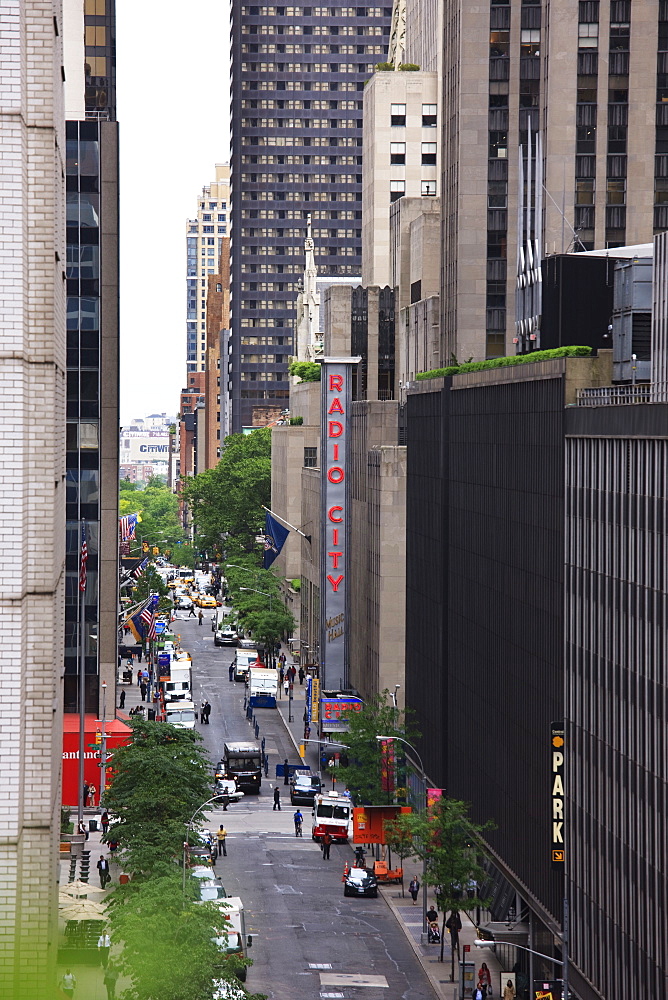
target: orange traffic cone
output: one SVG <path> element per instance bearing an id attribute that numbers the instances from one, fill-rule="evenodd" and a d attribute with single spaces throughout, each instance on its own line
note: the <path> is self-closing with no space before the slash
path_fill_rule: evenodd
<path id="1" fill-rule="evenodd" d="M 345 882 L 346 876 L 348 875 L 349 871 L 349 867 L 347 861 L 344 867 L 344 869 L 342 878 L 342 882 Z"/>

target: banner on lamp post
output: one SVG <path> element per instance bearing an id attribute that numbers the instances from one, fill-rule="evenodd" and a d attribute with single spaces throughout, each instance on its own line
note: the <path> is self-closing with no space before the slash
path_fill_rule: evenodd
<path id="1" fill-rule="evenodd" d="M 321 690 L 345 688 L 348 684 L 347 599 L 349 524 L 349 418 L 351 402 L 351 381 L 352 367 L 361 361 L 360 357 L 324 358 L 321 379 L 321 483 L 320 654 Z"/>

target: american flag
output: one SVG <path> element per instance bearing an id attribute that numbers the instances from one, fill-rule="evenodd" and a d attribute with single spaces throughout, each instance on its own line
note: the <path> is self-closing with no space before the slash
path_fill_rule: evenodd
<path id="1" fill-rule="evenodd" d="M 85 523 L 82 522 L 81 531 L 81 544 L 80 565 L 79 588 L 80 592 L 84 592 L 86 588 L 87 576 L 87 565 L 88 555 L 86 538 Z"/>
<path id="2" fill-rule="evenodd" d="M 140 619 L 146 624 L 150 626 L 153 622 L 154 612 L 157 606 L 159 599 L 158 595 L 152 595 L 147 604 L 140 613 Z"/>
<path id="3" fill-rule="evenodd" d="M 135 513 L 119 517 L 119 524 L 121 541 L 125 541 L 135 539 L 135 529 L 138 522 L 138 515 Z"/>
<path id="4" fill-rule="evenodd" d="M 131 573 L 132 577 L 139 579 L 144 572 L 148 564 L 148 557 L 145 557 L 137 566 Z"/>

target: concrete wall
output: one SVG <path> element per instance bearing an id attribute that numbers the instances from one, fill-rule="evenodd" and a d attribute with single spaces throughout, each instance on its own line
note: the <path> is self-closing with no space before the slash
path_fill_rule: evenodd
<path id="1" fill-rule="evenodd" d="M 3 54 L 0 71 L 0 198 L 2 205 L 0 308 L 3 332 L 0 359 L 0 423 L 2 427 L 3 493 L 0 517 L 3 524 L 3 570 L 0 594 L 3 640 L 0 656 L 0 753 L 2 785 L 0 808 L 0 996 L 18 1000 L 30 1000 L 50 993 L 56 942 L 56 875 L 62 748 L 62 664 L 64 640 L 65 490 L 65 310 L 64 117 L 62 83 L 62 14 L 59 0 L 4 0 L 2 7 Z"/>

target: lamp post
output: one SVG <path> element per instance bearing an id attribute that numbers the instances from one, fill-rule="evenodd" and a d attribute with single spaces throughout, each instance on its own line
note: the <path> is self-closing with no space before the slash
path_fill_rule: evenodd
<path id="1" fill-rule="evenodd" d="M 387 736 L 377 735 L 375 740 L 383 741 L 397 740 L 405 744 L 415 755 L 419 769 L 420 777 L 422 784 L 422 800 L 423 806 L 426 810 L 427 804 L 426 800 L 427 784 L 426 774 L 423 763 L 420 755 L 413 745 L 403 738 L 399 736 L 393 735 Z M 423 858 L 423 881 L 422 885 L 423 891 L 423 934 L 427 925 L 427 890 L 425 879 L 427 869 L 426 854 Z M 415 766 L 415 762 L 410 759 L 407 754 L 408 761 Z M 396 687 L 394 697 L 396 705 Z"/>
<path id="2" fill-rule="evenodd" d="M 102 718 L 101 723 L 102 727 L 101 732 L 101 778 L 100 801 L 100 808 L 104 808 L 106 793 L 106 763 L 107 759 L 106 754 L 106 698 L 107 682 L 102 682 Z"/>
<path id="3" fill-rule="evenodd" d="M 203 809 L 217 801 L 216 797 L 212 797 L 200 805 L 195 811 L 189 820 L 186 824 L 186 838 L 198 813 Z M 188 845 L 187 839 L 185 840 L 183 846 L 183 867 L 182 890 L 183 896 L 185 900 L 186 875 L 186 860 L 187 862 L 186 852 Z"/>

